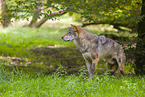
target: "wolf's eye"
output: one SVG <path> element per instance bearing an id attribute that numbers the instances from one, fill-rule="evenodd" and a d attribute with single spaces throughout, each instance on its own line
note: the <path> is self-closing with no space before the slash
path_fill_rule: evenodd
<path id="1" fill-rule="evenodd" d="M 71 32 L 68 32 L 68 34 L 71 34 Z"/>

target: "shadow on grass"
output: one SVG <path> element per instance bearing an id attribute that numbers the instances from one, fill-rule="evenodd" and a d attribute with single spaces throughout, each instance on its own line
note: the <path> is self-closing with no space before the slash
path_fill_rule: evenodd
<path id="1" fill-rule="evenodd" d="M 23 59 L 17 58 L 13 58 L 12 56 L 10 61 L 4 64 L 4 69 L 8 71 L 14 71 L 18 70 L 21 71 L 21 70 L 26 73 L 32 74 L 36 74 L 41 73 L 48 75 L 46 74 L 51 74 L 55 72 L 59 67 L 59 66 L 63 66 L 63 70 L 64 69 L 66 70 L 68 74 L 74 74 L 78 73 L 81 68 L 86 67 L 85 62 L 81 54 L 75 47 L 71 47 L 59 48 L 51 46 L 46 47 L 48 48 L 35 48 L 31 50 L 34 54 L 35 60 L 34 58 L 32 62 L 27 62 L 31 64 L 26 64 Z M 8 61 L 8 58 L 10 59 L 10 57 L 7 57 L 6 57 Z"/>
<path id="2" fill-rule="evenodd" d="M 80 52 L 74 47 L 72 47 L 58 48 L 51 46 L 47 47 L 49 48 L 36 48 L 32 50 L 37 56 L 41 55 L 42 56 L 46 59 L 43 60 L 43 63 L 54 71 L 56 71 L 56 70 L 60 65 L 64 67 L 68 73 L 68 74 L 72 74 L 76 73 L 83 67 L 85 67 L 85 62 Z"/>

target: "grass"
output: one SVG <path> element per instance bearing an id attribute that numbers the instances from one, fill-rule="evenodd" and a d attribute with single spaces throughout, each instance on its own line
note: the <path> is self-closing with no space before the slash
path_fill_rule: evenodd
<path id="1" fill-rule="evenodd" d="M 32 77 L 31 76 L 22 74 L 22 75 L 13 76 L 12 78 L 8 78 L 7 80 L 0 80 L 0 96 L 3 97 L 39 97 L 37 96 L 42 97 L 144 97 L 145 95 L 145 82 L 144 84 L 145 79 L 142 77 L 133 77 L 135 78 L 130 77 L 124 78 L 120 78 L 105 76 L 95 76 L 94 75 L 92 83 L 89 79 L 90 78 L 80 76 L 72 75 L 62 77 L 58 77 L 57 74 L 45 76 L 41 74 L 36 75 L 38 76 Z"/>
<path id="2" fill-rule="evenodd" d="M 15 27 L 0 30 L 0 92 L 0 97 L 39 97 L 84 97 L 145 97 L 145 76 L 139 77 L 133 76 L 134 72 L 133 65 L 132 61 L 126 64 L 125 68 L 125 72 L 132 75 L 129 77 L 120 77 L 119 75 L 113 76 L 109 76 L 103 73 L 107 70 L 105 70 L 105 63 L 100 62 L 95 73 L 92 83 L 87 76 L 87 72 L 84 60 L 82 57 L 80 52 L 76 49 L 74 44 L 70 42 L 64 42 L 61 38 L 67 31 L 70 25 L 68 24 L 75 24 L 80 25 L 80 23 L 74 21 L 66 15 L 62 17 L 61 16 L 60 21 L 55 22 L 49 21 L 39 29 L 23 27 L 22 26 L 29 22 L 25 21 L 21 21 L 12 23 Z M 104 34 L 109 37 L 123 44 L 124 43 L 133 41 L 129 39 L 132 37 L 136 37 L 136 33 L 130 33 L 129 31 L 123 32 L 116 31 L 112 26 L 106 25 L 100 25 L 96 26 L 89 26 L 84 28 L 91 33 L 96 33 L 99 35 Z"/>

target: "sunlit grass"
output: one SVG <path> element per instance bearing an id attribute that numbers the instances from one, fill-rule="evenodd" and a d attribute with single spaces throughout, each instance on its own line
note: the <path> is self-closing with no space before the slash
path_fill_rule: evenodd
<path id="1" fill-rule="evenodd" d="M 72 75 L 62 77 L 58 77 L 57 74 L 46 76 L 39 74 L 37 76 L 33 76 L 33 77 L 29 75 L 20 74 L 11 77 L 5 78 L 1 78 L 0 81 L 0 96 L 3 97 L 14 97 L 12 96 L 19 97 L 19 96 L 26 97 L 51 97 L 97 97 L 144 97 L 145 95 L 145 82 L 144 84 L 145 78 L 143 77 L 138 77 L 130 78 L 132 77 L 124 78 L 120 78 L 105 76 L 95 76 L 93 77 L 93 81 L 91 82 L 88 77 L 84 77 Z"/>

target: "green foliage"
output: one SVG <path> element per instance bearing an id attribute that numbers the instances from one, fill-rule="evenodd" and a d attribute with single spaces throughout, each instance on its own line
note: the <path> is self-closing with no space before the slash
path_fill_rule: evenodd
<path id="1" fill-rule="evenodd" d="M 68 7 L 70 12 L 74 12 L 82 15 L 86 20 L 86 22 L 91 22 L 102 23 L 111 24 L 109 23 L 119 24 L 128 27 L 132 27 L 136 25 L 142 18 L 142 16 L 140 16 L 141 2 L 141 0 L 108 0 L 76 0 L 78 1 L 71 0 L 67 1 L 63 0 L 63 3 L 62 0 L 55 0 L 64 6 Z"/>
<path id="2" fill-rule="evenodd" d="M 43 14 L 42 12 L 38 15 L 35 17 L 34 17 L 35 19 L 39 18 L 43 16 L 49 18 L 49 19 L 53 19 L 54 17 L 50 15 L 48 15 L 48 13 L 52 13 L 52 11 L 56 10 L 60 10 L 61 8 L 62 7 L 57 5 L 59 4 L 55 4 L 53 0 L 47 0 L 49 1 L 43 0 L 7 0 L 6 2 L 8 9 L 9 16 L 8 16 L 11 20 L 12 18 L 16 20 L 21 19 L 25 19 L 29 20 L 29 17 L 32 16 L 33 16 L 33 14 L 37 13 L 38 5 L 40 8 L 40 10 L 43 10 Z M 0 8 L 0 12 L 1 14 L 1 10 Z M 1 17 L 0 19 L 1 21 Z"/>
<path id="3" fill-rule="evenodd" d="M 81 18 L 85 18 L 85 22 L 93 22 L 100 23 L 113 24 L 117 24 L 131 28 L 135 27 L 138 22 L 144 17 L 140 16 L 141 8 L 141 0 L 99 0 L 76 0 L 78 1 L 70 0 L 47 0 L 49 1 L 44 0 L 40 1 L 42 0 L 8 0 L 7 3 L 9 12 L 9 16 L 12 18 L 19 19 L 25 19 L 29 20 L 29 17 L 36 13 L 38 10 L 37 11 L 38 6 L 43 7 L 40 9 L 44 11 L 38 14 L 40 15 L 38 15 L 33 18 L 41 18 L 42 16 L 46 17 L 50 19 L 53 19 L 54 17 L 50 15 L 48 15 L 48 13 L 52 13 L 52 11 L 57 10 L 64 9 L 62 8 L 68 7 L 67 12 L 73 13 L 73 12 L 83 16 L 79 19 L 82 20 Z M 74 17 L 77 18 L 78 18 L 78 16 Z"/>
<path id="4" fill-rule="evenodd" d="M 56 77 L 65 77 L 67 74 L 66 69 L 61 65 L 59 65 L 59 66 L 55 72 L 54 75 Z"/>

